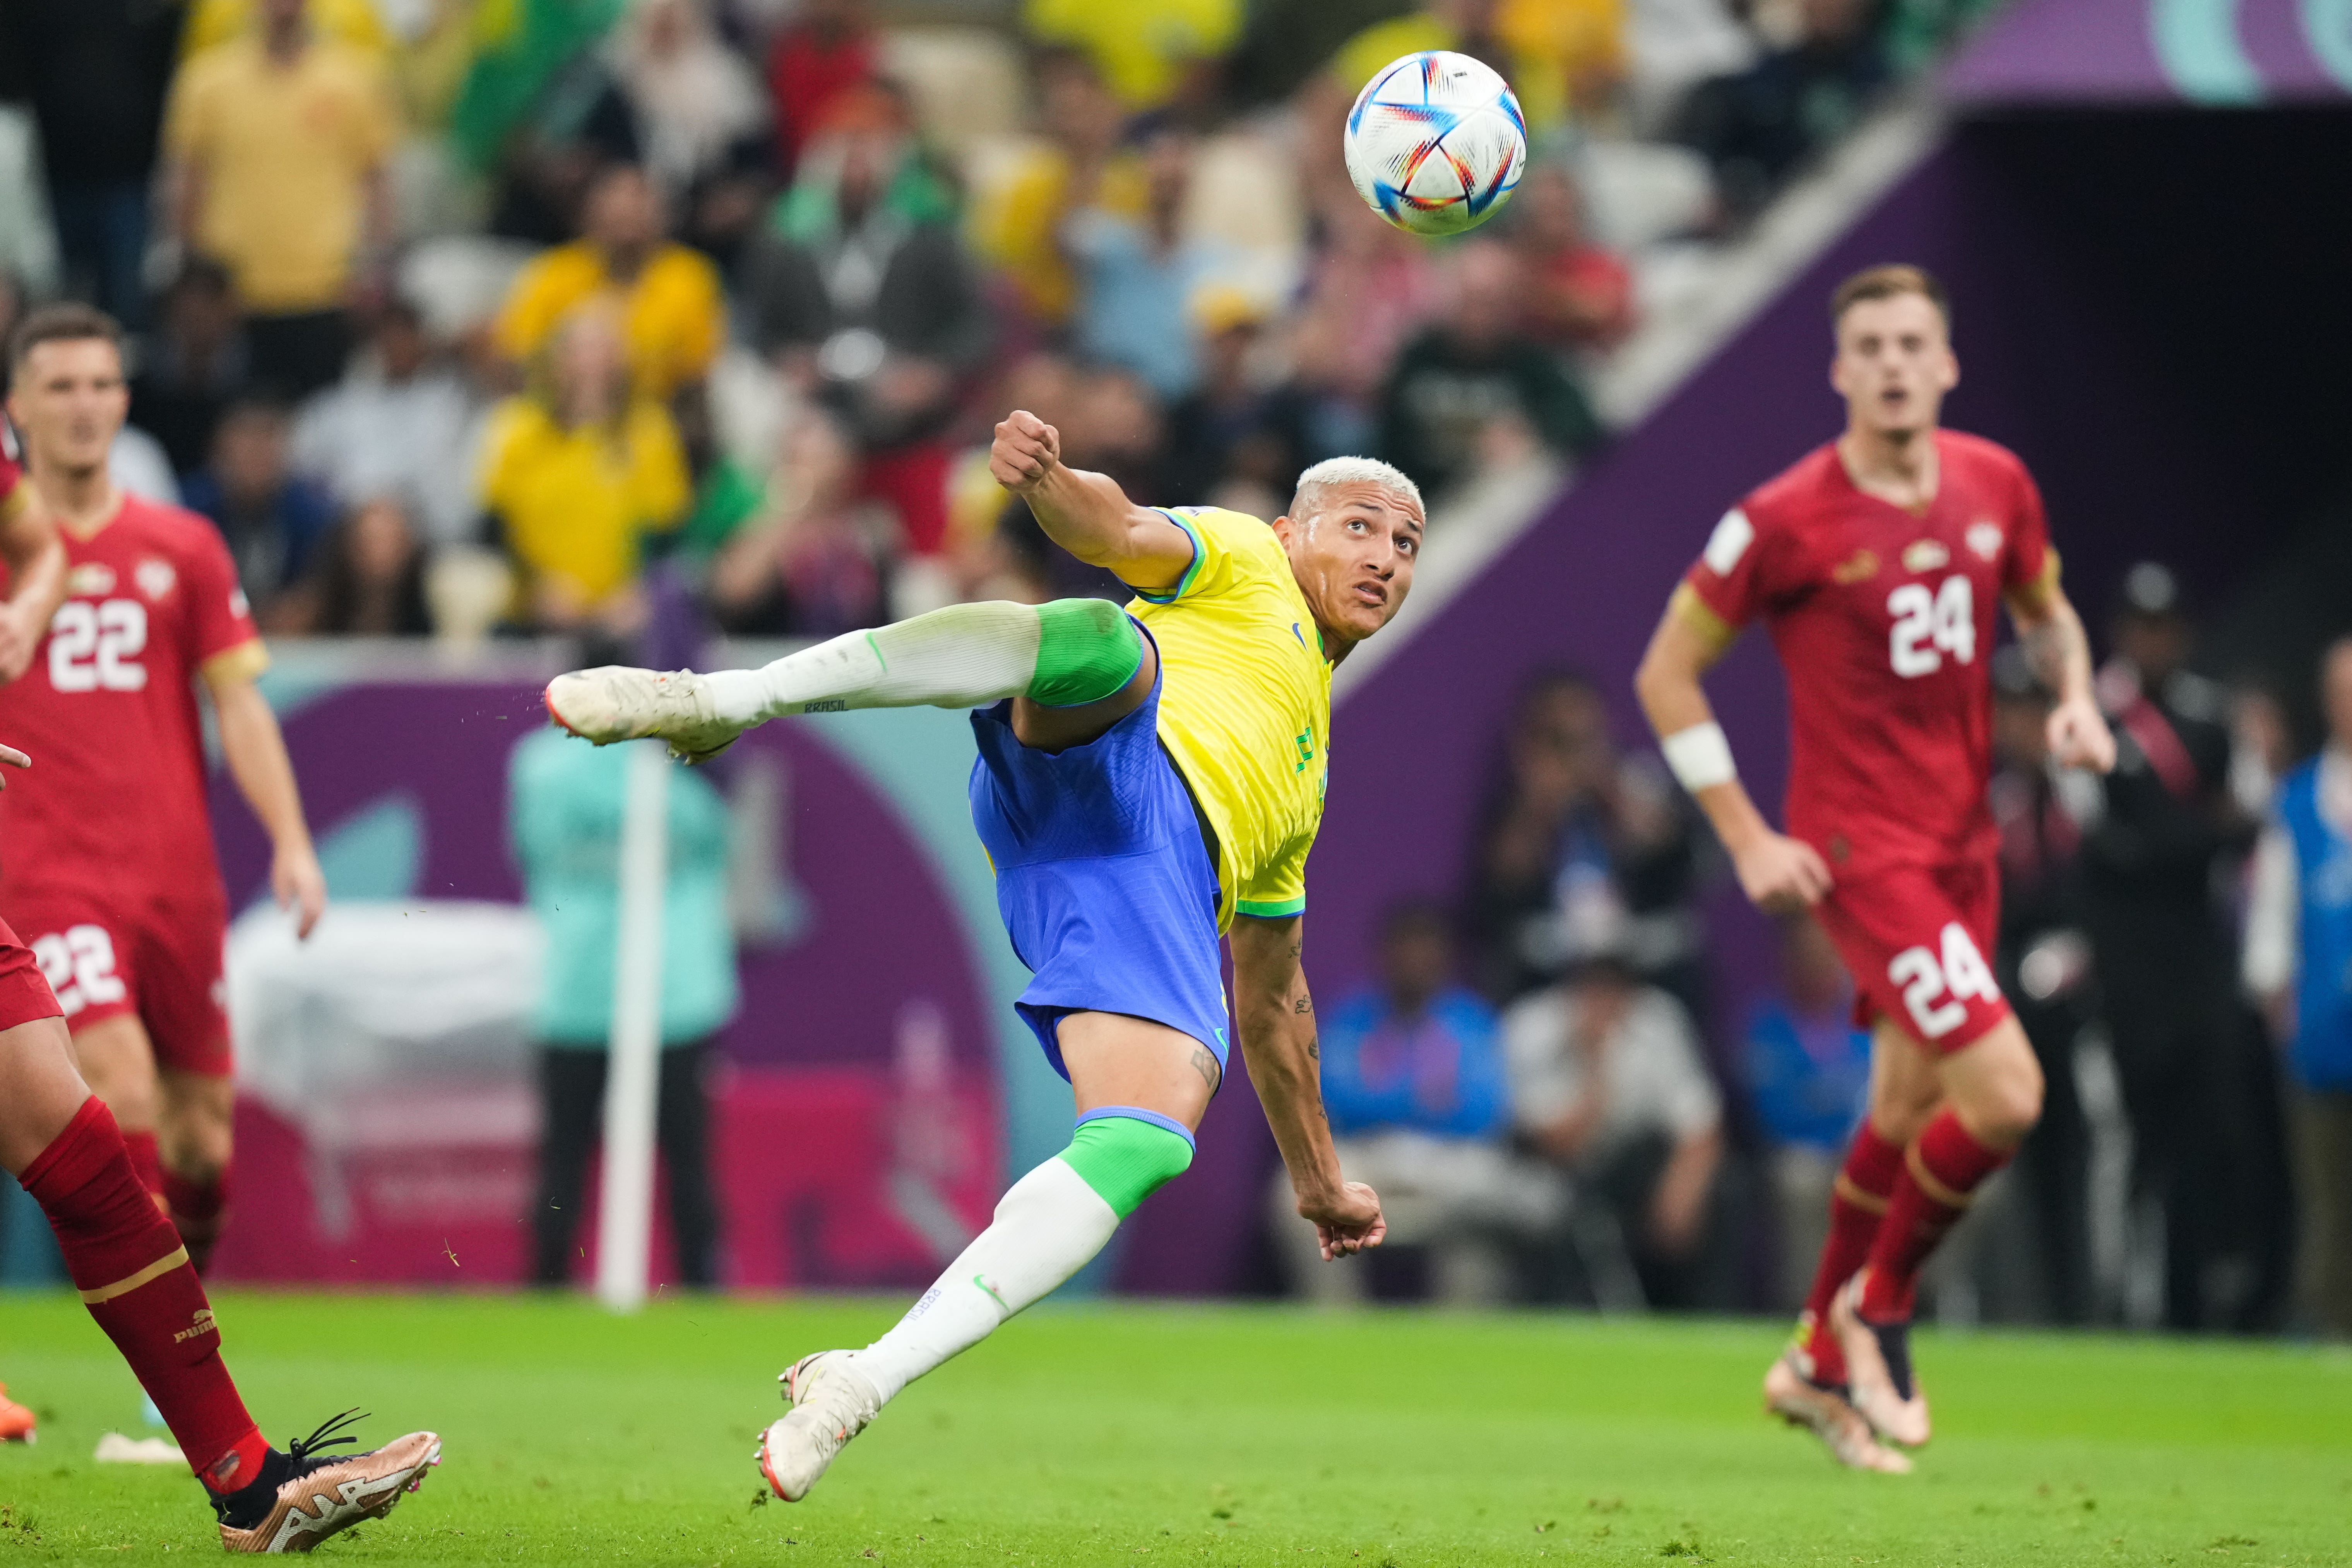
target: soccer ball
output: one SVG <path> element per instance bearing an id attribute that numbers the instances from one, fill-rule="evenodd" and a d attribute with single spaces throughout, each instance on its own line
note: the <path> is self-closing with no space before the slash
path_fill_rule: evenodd
<path id="1" fill-rule="evenodd" d="M 1528 143 L 1524 116 L 1507 84 L 1495 70 L 1473 58 L 1450 51 L 1426 51 L 1401 58 L 1376 74 L 1359 95 L 1349 115 L 1344 142 L 1347 167 L 1358 191 L 1375 212 L 1397 227 L 1425 237 L 1463 233 L 1486 218 L 1514 190 L 1525 168 Z"/>

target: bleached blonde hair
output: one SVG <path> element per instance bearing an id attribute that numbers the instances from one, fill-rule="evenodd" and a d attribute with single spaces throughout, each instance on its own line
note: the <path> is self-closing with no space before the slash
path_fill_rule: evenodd
<path id="1" fill-rule="evenodd" d="M 1346 485 L 1369 484 L 1394 497 L 1410 500 L 1425 516 L 1425 508 L 1416 483 L 1406 474 L 1391 464 L 1358 455 L 1329 458 L 1313 465 L 1298 476 L 1289 514 L 1302 520 L 1319 514 L 1329 490 Z"/>

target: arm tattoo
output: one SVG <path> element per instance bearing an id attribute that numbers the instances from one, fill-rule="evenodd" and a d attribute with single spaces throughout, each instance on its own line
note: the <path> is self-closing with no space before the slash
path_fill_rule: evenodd
<path id="1" fill-rule="evenodd" d="M 2082 636 L 2074 618 L 2062 613 L 2042 623 L 2021 628 L 2019 641 L 2035 675 L 2054 692 L 2064 689 L 2067 671 L 2080 647 L 2087 663 L 2087 648 L 2082 648 Z"/>
<path id="2" fill-rule="evenodd" d="M 1295 1015 L 1303 1016 L 1310 1014 L 1313 1010 L 1311 997 L 1303 994 L 1295 1000 L 1293 1010 Z"/>
<path id="3" fill-rule="evenodd" d="M 1319 1063 L 1319 1038 L 1310 1037 L 1306 1047 L 1306 1054 L 1309 1059 Z"/>
<path id="4" fill-rule="evenodd" d="M 1213 1097 L 1221 1083 L 1222 1071 L 1213 1054 L 1204 1047 L 1196 1047 L 1191 1061 L 1192 1066 L 1203 1079 Z"/>

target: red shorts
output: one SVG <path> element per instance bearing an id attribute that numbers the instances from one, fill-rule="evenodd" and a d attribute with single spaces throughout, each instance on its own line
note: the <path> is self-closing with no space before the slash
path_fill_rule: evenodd
<path id="1" fill-rule="evenodd" d="M 5 922 L 0 922 L 0 1032 L 39 1019 L 60 1016 L 61 1007 L 45 979 L 38 961 Z"/>
<path id="2" fill-rule="evenodd" d="M 1893 867 L 1864 878 L 1839 880 L 1816 911 L 1855 982 L 1855 1022 L 1865 1027 L 1885 1015 L 1935 1051 L 1949 1055 L 1973 1043 L 2011 1015 L 1986 956 L 1995 946 L 2000 901 L 1999 863 L 1989 858 L 1933 867 Z"/>
<path id="3" fill-rule="evenodd" d="M 96 894 L 40 888 L 12 893 L 5 914 L 24 932 L 69 1028 L 76 1031 L 115 1016 L 134 1016 L 145 1026 L 158 1066 L 192 1073 L 226 1077 L 233 1068 L 224 968 L 226 914 L 223 901 L 156 898 L 134 905 Z"/>

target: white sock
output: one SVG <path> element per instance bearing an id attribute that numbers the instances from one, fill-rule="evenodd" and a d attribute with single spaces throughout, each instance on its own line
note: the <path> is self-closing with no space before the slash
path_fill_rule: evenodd
<path id="1" fill-rule="evenodd" d="M 921 705 L 970 709 L 1022 694 L 1035 679 L 1042 623 L 1036 607 L 1010 602 L 982 602 L 954 605 L 874 630 L 849 633 L 751 670 L 720 671 L 703 677 L 719 717 L 747 725 L 793 713 Z"/>
<path id="2" fill-rule="evenodd" d="M 1004 1321 L 1062 1284 L 1101 1250 L 1118 1226 L 1117 1212 L 1069 1165 L 1057 1156 L 1033 1170 L 1003 1195 L 990 1226 L 975 1238 L 898 1323 L 867 1348 L 853 1352 L 851 1361 L 875 1385 L 885 1403 L 906 1385 L 982 1340 Z"/>

